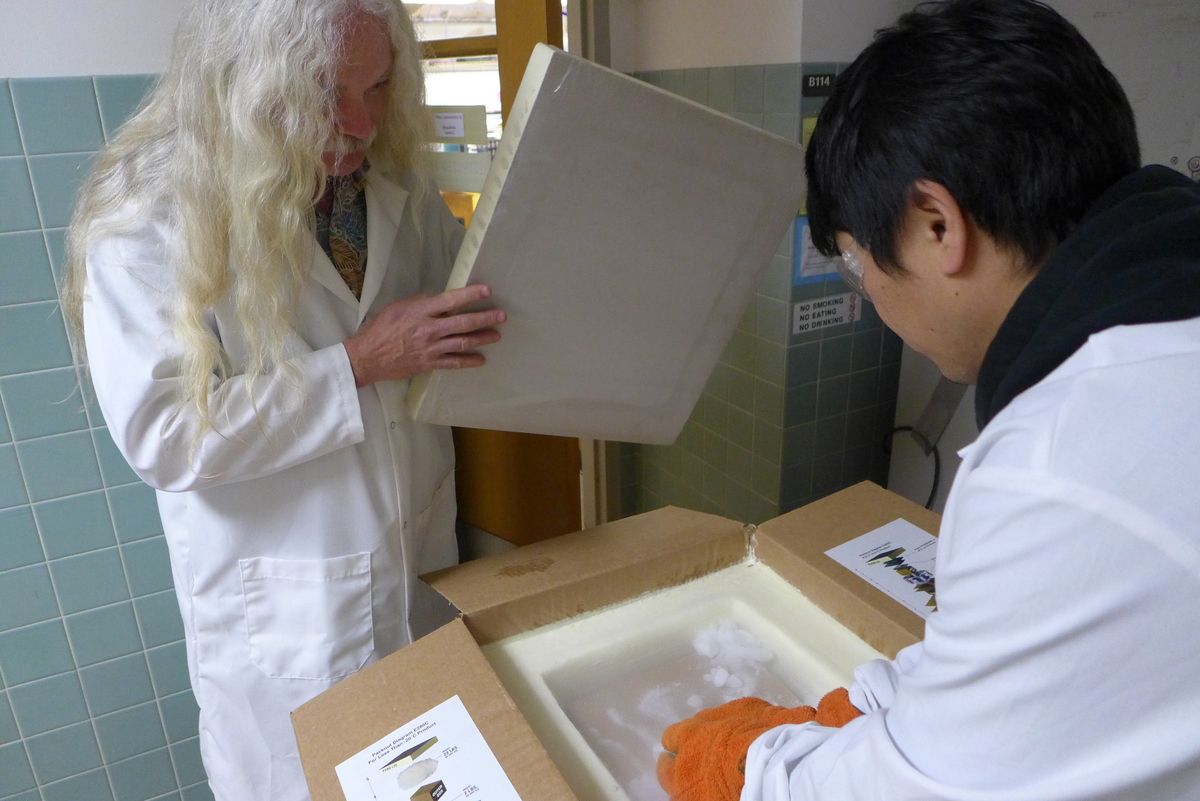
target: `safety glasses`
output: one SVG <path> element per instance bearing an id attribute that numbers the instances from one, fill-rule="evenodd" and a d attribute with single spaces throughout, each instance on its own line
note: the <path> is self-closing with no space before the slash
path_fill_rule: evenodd
<path id="1" fill-rule="evenodd" d="M 862 262 L 851 250 L 847 249 L 841 253 L 840 259 L 836 262 L 840 276 L 844 282 L 850 289 L 859 294 L 865 299 L 870 300 L 863 283 L 864 271 L 864 266 Z"/>

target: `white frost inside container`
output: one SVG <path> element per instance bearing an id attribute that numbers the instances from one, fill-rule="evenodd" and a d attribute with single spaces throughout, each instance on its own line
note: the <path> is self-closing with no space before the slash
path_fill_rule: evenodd
<path id="1" fill-rule="evenodd" d="M 740 697 L 755 696 L 780 705 L 815 704 L 823 694 L 852 680 L 854 666 L 882 656 L 765 566 L 751 559 L 708 576 L 487 645 L 482 650 L 581 801 L 667 801 L 654 776 L 662 732 L 667 726 L 705 709 Z"/>

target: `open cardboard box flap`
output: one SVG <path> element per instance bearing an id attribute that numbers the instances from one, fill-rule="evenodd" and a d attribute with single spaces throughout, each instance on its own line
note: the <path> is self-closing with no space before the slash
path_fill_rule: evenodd
<path id="1" fill-rule="evenodd" d="M 423 576 L 425 580 L 459 610 L 476 641 L 482 645 L 693 579 L 739 562 L 746 557 L 749 532 L 745 525 L 718 516 L 672 507 L 668 507 L 526 546 Z"/>
<path id="2" fill-rule="evenodd" d="M 755 532 L 755 551 L 757 558 L 876 650 L 891 657 L 902 648 L 921 639 L 924 631 L 924 620 L 825 554 L 830 549 L 898 519 L 903 519 L 936 536 L 941 516 L 870 482 L 863 482 L 761 524 Z"/>
<path id="3" fill-rule="evenodd" d="M 522 799 L 530 801 L 558 801 L 575 798 L 558 769 L 554 765 L 473 640 L 461 619 L 446 625 L 317 696 L 292 713 L 292 720 L 312 801 L 345 801 L 335 767 L 406 723 L 457 694 Z"/>
<path id="4" fill-rule="evenodd" d="M 754 528 L 710 514 L 669 507 L 439 571 L 423 577 L 461 611 L 463 617 L 370 666 L 297 709 L 291 716 L 313 801 L 344 801 L 334 767 L 399 727 L 457 694 L 523 800 L 571 801 L 576 798 L 480 650 L 479 646 L 694 579 L 744 560 L 751 548 L 759 559 L 866 642 L 889 656 L 922 637 L 922 619 L 826 556 L 824 551 L 899 518 L 936 534 L 939 516 L 870 482 L 864 482 Z"/>

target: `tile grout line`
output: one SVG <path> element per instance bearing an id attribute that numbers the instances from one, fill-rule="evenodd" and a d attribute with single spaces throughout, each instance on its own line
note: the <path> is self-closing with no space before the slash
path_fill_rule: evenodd
<path id="1" fill-rule="evenodd" d="M 49 157 L 64 156 L 95 156 L 99 151 L 97 150 L 73 150 L 69 151 L 45 153 L 38 153 L 19 156 L 18 155 L 6 156 L 0 158 L 13 158 L 40 159 Z M 45 226 L 49 230 L 53 230 L 68 227 L 64 225 L 62 226 Z"/>
<path id="2" fill-rule="evenodd" d="M 20 116 L 17 112 L 17 104 L 12 89 L 12 80 L 6 80 L 6 88 L 10 104 L 13 110 L 13 119 L 16 126 L 21 147 L 21 156 L 27 156 L 27 148 L 25 142 L 23 127 L 20 120 Z"/>
<path id="3" fill-rule="evenodd" d="M 16 459 L 23 486 L 28 500 L 27 505 L 30 510 L 30 514 L 34 517 L 35 527 L 43 554 L 45 570 L 55 596 L 55 603 L 58 613 L 57 619 L 61 622 L 64 636 L 68 643 L 68 649 L 76 678 L 80 685 L 82 695 L 82 682 L 79 677 L 77 660 L 75 656 L 74 649 L 70 641 L 70 636 L 62 610 L 54 577 L 49 565 L 49 560 L 46 556 L 46 544 L 40 527 L 37 523 L 37 519 L 33 509 L 33 503 L 29 491 L 28 484 L 16 439 L 13 437 L 14 458 Z M 13 708 L 14 720 L 17 727 L 21 743 L 26 755 L 39 797 L 42 797 L 41 789 L 43 784 L 40 780 L 34 767 L 34 762 L 29 749 L 29 739 L 23 731 L 19 720 Z M 7 404 L 5 404 L 4 412 L 11 436 L 13 434 L 9 410 Z M 46 623 L 54 617 L 43 621 L 37 621 L 29 626 Z M 87 701 L 85 696 L 85 709 L 88 709 L 90 723 L 90 710 L 87 706 Z M 93 738 L 96 734 L 93 723 L 92 728 Z"/>
<path id="4" fill-rule="evenodd" d="M 32 228 L 0 232 L 0 237 L 19 234 L 39 233 L 43 233 L 48 230 L 60 230 L 55 228 L 48 229 L 38 227 Z M 15 156 L 8 156 L 0 157 L 0 160 L 9 158 L 20 159 L 26 159 L 22 154 Z M 4 304 L 7 305 L 18 305 L 16 304 Z"/>
<path id="5" fill-rule="evenodd" d="M 5 679 L 3 691 L 11 713 L 14 726 L 17 732 L 18 739 L 30 770 L 30 774 L 35 782 L 34 788 L 38 793 L 39 798 L 41 798 L 41 786 L 33 766 L 33 760 L 28 748 L 28 738 L 24 732 L 22 724 L 16 713 L 16 709 L 13 705 L 10 687 Z"/>
<path id="6" fill-rule="evenodd" d="M 13 158 L 20 158 L 24 163 L 26 176 L 29 180 L 30 191 L 34 198 L 34 211 L 38 218 L 39 228 L 27 229 L 20 231 L 10 231 L 4 233 L 25 233 L 35 231 L 42 231 L 44 236 L 44 228 L 33 187 L 32 174 L 29 164 L 23 127 L 16 109 L 16 102 L 12 90 L 12 80 L 5 80 L 5 87 L 13 112 L 13 120 L 16 127 L 21 148 L 20 156 L 14 154 Z"/>
<path id="7" fill-rule="evenodd" d="M 37 197 L 37 192 L 32 179 L 32 172 L 29 161 L 29 149 L 26 139 L 25 129 L 21 119 L 22 115 L 18 110 L 11 79 L 8 83 L 8 91 L 14 114 L 14 120 L 18 130 L 18 134 L 21 144 L 22 156 L 25 163 L 25 167 L 34 201 L 34 210 L 39 222 L 40 230 L 44 231 L 46 227 L 41 211 L 41 205 Z"/>
<path id="8" fill-rule="evenodd" d="M 47 575 L 50 581 L 52 589 L 55 595 L 55 602 L 59 613 L 57 618 L 61 623 L 65 639 L 66 638 L 76 680 L 79 684 L 84 701 L 85 709 L 88 714 L 88 718 L 87 722 L 97 747 L 97 752 L 100 758 L 101 768 L 105 769 L 105 776 L 108 783 L 110 791 L 114 790 L 110 775 L 107 770 L 103 753 L 99 748 L 100 741 L 92 708 L 86 694 L 83 690 L 83 686 L 82 677 L 80 673 L 80 667 L 75 644 L 70 633 L 70 629 L 66 624 L 66 616 L 63 612 L 61 600 L 57 582 L 55 578 L 54 573 L 50 568 L 50 559 L 48 558 L 45 540 L 41 527 L 38 523 L 37 516 L 33 506 L 34 502 L 30 493 L 25 467 L 22 461 L 20 450 L 17 446 L 17 440 L 13 437 L 14 455 L 17 460 L 18 466 L 29 503 L 30 511 L 34 516 L 35 526 L 45 559 L 44 563 Z M 31 771 L 33 764 L 32 758 L 28 751 L 28 743 L 26 737 L 22 734 L 21 740 L 26 752 L 27 758 L 30 759 Z M 9 424 L 10 434 L 12 433 L 12 426 L 9 411 L 5 403 L 5 408 L 6 422 Z M 37 787 L 40 796 L 41 794 L 42 784 L 34 771 L 35 782 L 38 782 Z M 95 446 L 94 441 L 89 433 L 89 440 L 92 441 L 93 452 L 95 452 Z M 99 472 L 98 455 L 97 458 L 97 467 Z M 53 436 L 63 436 L 66 434 L 58 434 Z M 66 432 L 68 434 L 79 432 Z M 50 368 L 53 369 L 62 369 L 60 368 Z M 55 499 L 45 499 L 48 500 L 57 500 Z M 48 621 L 39 621 L 43 623 Z"/>
<path id="9" fill-rule="evenodd" d="M 143 654 L 149 654 L 150 648 L 146 641 L 139 611 L 135 599 L 134 591 L 129 577 L 130 573 L 126 560 L 125 550 L 117 532 L 117 526 L 107 486 L 105 486 L 105 499 L 114 533 L 118 541 L 118 553 L 130 598 L 130 604 Z M 172 750 L 161 702 L 162 697 L 151 672 L 151 685 L 154 696 L 153 701 L 163 735 L 167 756 L 171 764 L 177 792 L 182 790 L 179 769 Z M 174 587 L 174 577 L 172 573 L 172 590 Z M 149 660 L 147 655 L 147 668 L 149 671 Z M 106 483 L 102 475 L 102 483 Z"/>
<path id="10" fill-rule="evenodd" d="M 0 508 L 0 511 L 5 511 L 23 506 L 30 506 L 34 514 L 36 521 L 36 509 L 32 508 L 39 505 L 79 497 L 93 493 L 104 492 L 108 489 L 120 489 L 138 484 L 139 480 L 135 480 L 121 484 L 115 484 L 110 487 L 101 487 L 96 489 L 77 492 L 38 501 L 29 501 L 11 506 Z M 80 433 L 84 430 L 62 433 L 60 434 L 48 435 L 39 439 Z M 54 559 L 78 555 L 78 554 L 68 554 L 62 557 L 53 557 Z M 15 443 L 4 443 L 1 447 L 4 445 L 15 445 Z M 87 429 L 89 431 L 99 430 L 97 428 Z M 88 553 L 92 551 L 82 551 L 80 553 Z M 20 568 L 10 568 L 9 570 L 22 569 Z M 8 572 L 8 569 L 0 572 L 1 573 Z M 97 548 L 92 550 L 101 550 L 101 548 Z M 46 561 L 49 561 L 49 556 Z"/>
<path id="11" fill-rule="evenodd" d="M 59 277 L 54 264 L 54 259 L 48 235 L 48 230 L 55 230 L 42 228 L 41 235 L 51 273 L 51 279 L 56 291 L 56 298 L 61 299 L 61 286 Z M 60 269 L 66 266 L 60 264 Z"/>
<path id="12" fill-rule="evenodd" d="M 44 621 L 28 624 L 30 626 L 44 624 L 56 619 L 62 626 L 67 643 L 73 668 L 73 672 L 82 689 L 82 681 L 77 652 L 77 645 L 73 640 L 66 625 L 66 616 L 63 612 L 60 589 L 53 573 L 50 569 L 50 559 L 46 557 L 46 545 L 44 535 L 34 512 L 34 502 L 30 494 L 27 469 L 21 458 L 16 437 L 11 438 L 18 470 L 27 501 L 16 506 L 25 506 L 29 508 L 35 522 L 35 528 L 43 553 L 43 564 L 55 595 L 57 616 Z M 26 133 L 21 123 L 21 117 L 16 111 L 16 103 L 12 93 L 11 82 L 6 81 L 8 93 L 14 109 L 14 118 L 21 143 L 21 155 L 30 184 L 33 191 L 34 209 L 39 222 L 40 228 L 30 228 L 28 232 L 39 231 L 48 257 L 50 256 L 50 245 L 47 234 L 51 229 L 46 227 L 43 201 L 32 180 L 32 171 Z M 165 748 L 168 757 L 171 761 L 172 772 L 176 787 L 171 791 L 160 797 L 167 798 L 175 796 L 182 791 L 178 768 L 173 755 L 167 742 L 165 722 L 157 689 L 152 679 L 151 684 L 155 696 L 154 701 L 155 707 L 164 736 Z M 112 547 L 117 548 L 123 571 L 126 587 L 129 594 L 129 602 L 138 631 L 138 638 L 143 654 L 148 653 L 140 619 L 134 599 L 124 552 L 119 539 Z M 14 713 L 14 723 L 19 737 L 35 783 L 35 789 L 38 797 L 44 797 L 43 786 L 33 768 L 34 763 L 29 748 L 28 739 Z M 85 709 L 89 717 L 88 723 L 97 744 L 101 742 L 96 727 L 96 718 L 93 706 L 86 692 L 82 692 Z M 101 484 L 100 491 L 105 492 L 105 502 L 111 524 L 116 535 L 116 523 L 108 490 L 110 489 L 101 471 Z M 105 776 L 110 792 L 117 798 L 116 791 L 111 772 L 108 768 L 110 764 L 101 751 L 100 756 L 100 768 L 105 770 Z M 96 427 L 88 417 L 86 428 L 97 460 L 97 467 L 99 467 L 99 457 L 95 439 Z M 37 370 L 20 373 L 14 373 L 13 375 L 26 375 L 45 372 L 49 372 L 63 368 L 56 367 L 43 370 Z M 44 437 L 36 437 L 30 439 L 41 439 L 78 433 L 78 431 L 69 431 L 48 435 Z M 99 108 L 98 95 L 94 76 L 90 79 L 94 98 Z M 10 413 L 6 406 L 4 410 L 5 420 L 11 433 L 12 429 Z M 45 155 L 89 155 L 93 153 L 81 151 L 77 154 L 42 154 Z M 106 604 L 95 609 L 117 605 L 126 601 L 119 601 L 113 604 Z M 87 493 L 72 493 L 63 497 L 71 497 Z M 107 142 L 107 134 L 103 129 L 103 120 L 101 119 L 102 132 Z M 5 694 L 11 704 L 11 699 L 6 685 Z M 73 776 L 81 775 L 94 769 L 89 769 Z M 54 275 L 55 283 L 58 287 L 58 276 Z M 91 553 L 106 549 L 102 548 L 87 552 Z M 58 498 L 48 498 L 44 501 L 58 500 Z M 32 304 L 5 304 L 15 306 Z M 66 369 L 72 369 L 76 365 L 71 365 Z M 6 233 L 24 233 L 15 231 Z M 56 301 L 40 301 L 44 303 Z M 63 777 L 64 780 L 73 777 Z"/>
<path id="13" fill-rule="evenodd" d="M 96 101 L 97 114 L 100 125 L 103 143 L 102 148 L 108 145 L 109 139 L 109 133 L 104 119 L 104 115 L 100 108 L 99 96 L 100 92 L 96 83 L 96 77 L 94 74 L 90 79 L 93 95 Z"/>

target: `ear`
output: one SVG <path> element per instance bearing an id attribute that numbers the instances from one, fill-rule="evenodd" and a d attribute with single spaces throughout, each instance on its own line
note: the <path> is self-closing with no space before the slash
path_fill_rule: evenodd
<path id="1" fill-rule="evenodd" d="M 923 179 L 914 183 L 914 191 L 905 219 L 904 236 L 906 247 L 918 249 L 908 257 L 915 255 L 924 263 L 933 266 L 943 274 L 949 276 L 958 274 L 965 268 L 967 259 L 970 231 L 965 215 L 956 200 L 942 184 Z"/>

